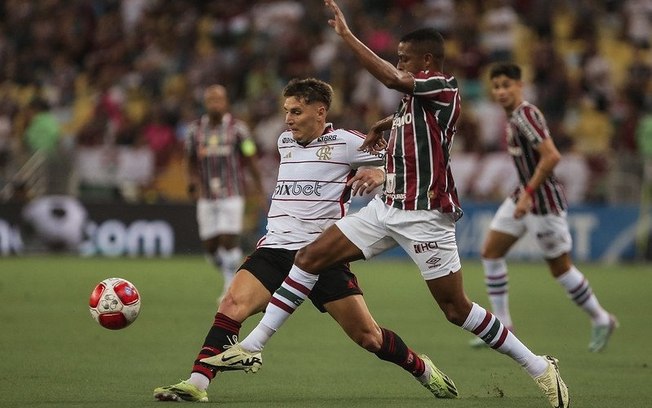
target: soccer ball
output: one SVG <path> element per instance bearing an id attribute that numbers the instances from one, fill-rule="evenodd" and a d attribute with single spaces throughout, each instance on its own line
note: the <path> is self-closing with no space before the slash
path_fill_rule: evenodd
<path id="1" fill-rule="evenodd" d="M 99 283 L 94 289 L 91 294 L 89 302 L 89 309 L 92 316 L 100 325 L 108 329 L 115 330 L 123 329 L 133 323 L 139 314 L 141 302 L 139 293 L 135 286 L 127 280 L 120 278 L 108 278 Z"/>

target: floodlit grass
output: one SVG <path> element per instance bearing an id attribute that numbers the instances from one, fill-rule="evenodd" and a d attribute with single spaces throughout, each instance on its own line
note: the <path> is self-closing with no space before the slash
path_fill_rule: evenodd
<path id="1" fill-rule="evenodd" d="M 67 257 L 0 258 L 0 407 L 130 407 L 161 406 L 151 396 L 153 388 L 185 379 L 214 315 L 220 277 L 199 257 L 180 257 L 169 259 L 84 259 Z M 209 391 L 210 403 L 233 407 L 519 407 L 547 407 L 548 403 L 528 376 L 510 359 L 488 349 L 474 350 L 466 346 L 471 335 L 446 322 L 430 297 L 415 267 L 408 262 L 383 259 L 353 264 L 371 310 L 380 324 L 399 333 L 410 347 L 430 355 L 437 365 L 454 379 L 463 397 L 459 400 L 436 400 L 402 369 L 374 357 L 351 342 L 327 315 L 320 315 L 307 301 L 269 344 L 264 354 L 264 367 L 258 374 L 230 373 L 220 374 Z M 649 316 L 652 275 L 651 265 L 580 265 L 604 305 L 619 317 L 621 325 L 605 353 L 593 354 L 587 351 L 590 326 L 585 314 L 574 307 L 548 273 L 543 263 L 510 263 L 511 304 L 517 334 L 535 353 L 558 356 L 562 372 L 570 390 L 574 407 L 649 407 L 652 403 L 650 339 L 652 335 Z M 111 276 L 122 276 L 137 285 L 142 297 L 141 315 L 133 325 L 123 331 L 109 331 L 95 324 L 88 311 L 88 297 L 96 282 Z M 487 303 L 480 265 L 474 260 L 463 262 L 468 295 L 485 307 Z M 242 334 L 246 334 L 259 319 L 256 315 L 244 324 Z"/>

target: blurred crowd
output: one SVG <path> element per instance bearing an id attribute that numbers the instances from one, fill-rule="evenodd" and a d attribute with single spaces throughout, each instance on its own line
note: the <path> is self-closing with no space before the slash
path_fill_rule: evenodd
<path id="1" fill-rule="evenodd" d="M 363 70 L 326 23 L 328 16 L 321 0 L 36 0 L 4 0 L 0 5 L 0 200 L 24 194 L 67 193 L 89 199 L 162 200 L 185 200 L 182 144 L 187 126 L 202 113 L 203 88 L 216 82 L 228 87 L 233 113 L 250 124 L 271 184 L 275 180 L 276 138 L 284 126 L 279 100 L 281 90 L 292 77 L 316 76 L 333 84 L 336 96 L 330 116 L 337 126 L 365 131 L 377 118 L 393 113 L 400 95 L 384 88 Z M 459 78 L 464 109 L 454 147 L 453 164 L 462 197 L 480 200 L 504 197 L 513 170 L 502 151 L 504 120 L 502 109 L 488 99 L 486 72 L 492 61 L 513 60 L 524 67 L 528 84 L 527 99 L 541 107 L 564 159 L 558 170 L 571 202 L 638 202 L 648 165 L 648 183 L 652 174 L 652 0 L 343 0 L 339 1 L 352 29 L 374 52 L 395 63 L 397 38 L 410 30 L 427 25 L 437 28 L 447 40 L 447 70 Z"/>

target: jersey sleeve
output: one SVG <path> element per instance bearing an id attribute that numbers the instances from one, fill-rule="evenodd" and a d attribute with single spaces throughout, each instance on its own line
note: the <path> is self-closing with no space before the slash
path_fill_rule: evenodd
<path id="1" fill-rule="evenodd" d="M 382 166 L 384 163 L 385 151 L 375 154 L 367 153 L 358 149 L 364 141 L 365 135 L 356 131 L 346 131 L 347 145 L 347 150 L 348 160 L 352 168 L 356 169 L 362 166 Z"/>
<path id="2" fill-rule="evenodd" d="M 251 133 L 248 126 L 242 121 L 238 121 L 235 126 L 236 126 L 236 134 L 237 134 L 239 150 L 244 157 L 250 157 L 254 156 L 257 152 L 256 145 L 252 138 Z"/>
<path id="3" fill-rule="evenodd" d="M 543 114 L 533 106 L 526 105 L 520 110 L 516 114 L 513 122 L 519 131 L 521 133 L 535 146 L 539 145 L 545 139 L 550 138 L 550 134 Z"/>
<path id="4" fill-rule="evenodd" d="M 188 157 L 194 157 L 196 154 L 196 148 L 197 144 L 195 141 L 197 136 L 198 128 L 198 122 L 193 122 L 188 128 L 184 140 L 184 148 L 185 152 Z"/>
<path id="5" fill-rule="evenodd" d="M 415 81 L 413 95 L 416 97 L 428 99 L 437 102 L 448 104 L 451 92 L 446 91 L 457 91 L 458 86 L 456 78 L 439 73 L 434 73 L 430 74 L 422 71 L 418 73 L 414 76 Z"/>

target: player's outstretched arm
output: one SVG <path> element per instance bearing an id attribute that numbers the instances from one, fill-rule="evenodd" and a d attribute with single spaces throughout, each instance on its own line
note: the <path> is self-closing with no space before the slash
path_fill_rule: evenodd
<path id="1" fill-rule="evenodd" d="M 399 70 L 393 65 L 378 56 L 365 45 L 350 31 L 343 14 L 336 2 L 332 0 L 325 0 L 324 3 L 333 13 L 333 18 L 328 20 L 328 23 L 345 42 L 354 53 L 363 66 L 375 77 L 387 87 L 393 89 L 406 93 L 413 93 L 414 85 L 414 79 L 412 75 L 407 72 Z"/>

